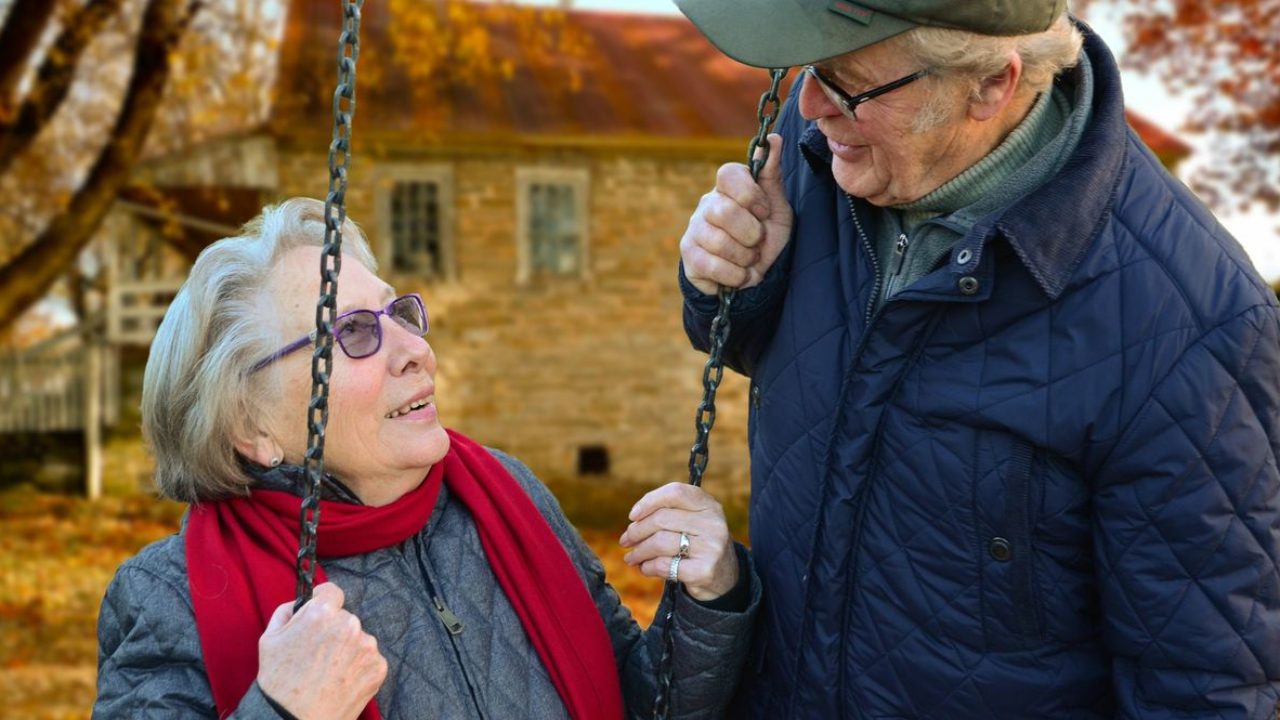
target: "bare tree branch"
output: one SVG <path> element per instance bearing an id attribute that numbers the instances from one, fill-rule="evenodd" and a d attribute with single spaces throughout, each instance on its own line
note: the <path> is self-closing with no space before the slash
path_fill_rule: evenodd
<path id="1" fill-rule="evenodd" d="M 67 21 L 37 72 L 35 82 L 23 101 L 14 118 L 0 122 L 0 175 L 7 171 L 16 157 L 28 147 L 65 99 L 72 84 L 80 57 L 108 20 L 119 11 L 122 0 L 91 0 Z"/>
<path id="2" fill-rule="evenodd" d="M 110 137 L 83 183 L 64 211 L 54 218 L 40 235 L 8 264 L 0 268 L 0 331 L 12 324 L 21 312 L 39 300 L 64 272 L 91 238 L 111 207 L 120 189 L 128 180 L 131 168 L 140 152 L 160 104 L 171 71 L 170 54 L 200 6 L 200 0 L 148 0 L 140 28 L 132 74 L 123 104 Z"/>
<path id="3" fill-rule="evenodd" d="M 47 0 L 16 0 L 10 8 L 3 27 L 0 31 L 0 122 L 9 122 L 15 115 L 17 103 L 16 88 L 40 39 L 53 15 L 57 3 Z"/>

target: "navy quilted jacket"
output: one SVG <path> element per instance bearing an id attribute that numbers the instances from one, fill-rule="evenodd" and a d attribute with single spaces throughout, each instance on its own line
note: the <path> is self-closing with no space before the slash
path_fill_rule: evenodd
<path id="1" fill-rule="evenodd" d="M 784 185 L 798 215 L 789 247 L 761 285 L 738 294 L 727 358 L 751 379 L 752 545 L 765 590 L 761 632 L 736 707 L 753 718 L 1275 718 L 1280 685 L 1280 325 L 1275 299 L 1236 243 L 1192 195 L 1166 172 L 1126 125 L 1117 67 L 1101 40 L 1089 33 L 1086 45 L 1094 73 L 1093 113 L 1079 146 L 1059 175 L 1003 212 L 983 218 L 935 270 L 870 313 L 879 280 L 868 207 L 839 191 L 821 154 L 826 141 L 798 115 L 794 96 L 782 114 Z M 714 303 L 683 280 L 686 330 L 704 351 Z"/>

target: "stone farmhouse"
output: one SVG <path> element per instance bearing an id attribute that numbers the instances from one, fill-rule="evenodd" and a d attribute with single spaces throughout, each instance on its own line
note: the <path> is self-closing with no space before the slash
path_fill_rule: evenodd
<path id="1" fill-rule="evenodd" d="M 348 211 L 369 235 L 385 278 L 401 290 L 422 292 L 431 318 L 430 340 L 439 357 L 438 404 L 445 424 L 518 456 L 544 478 L 657 483 L 685 479 L 705 356 L 691 350 L 681 327 L 681 302 L 676 283 L 677 246 L 690 214 L 723 162 L 743 160 L 768 73 L 724 59 L 683 17 L 559 10 L 562 52 L 530 53 L 520 13 L 548 12 L 529 9 L 483 13 L 494 71 L 477 77 L 451 77 L 451 65 L 424 79 L 410 63 L 396 62 L 396 29 L 382 2 L 365 4 Z M 99 383 L 107 404 L 129 429 L 148 341 L 188 265 L 183 253 L 231 233 L 267 202 L 300 195 L 323 198 L 328 183 L 326 168 L 340 4 L 295 0 L 287 13 L 272 107 L 266 122 L 175 155 L 150 161 L 139 173 L 139 190 L 123 195 L 103 233 L 112 251 L 112 282 L 101 344 L 114 374 Z M 748 475 L 745 379 L 727 372 L 720 393 L 706 486 L 745 493 Z M 1171 163 L 1190 149 L 1148 123 L 1142 136 Z"/>

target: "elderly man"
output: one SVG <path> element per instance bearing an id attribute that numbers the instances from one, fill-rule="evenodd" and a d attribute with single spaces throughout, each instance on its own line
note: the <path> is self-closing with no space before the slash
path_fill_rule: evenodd
<path id="1" fill-rule="evenodd" d="M 1280 324 L 1274 297 L 1234 240 L 1127 128 L 1116 62 L 1098 37 L 1066 16 L 1065 0 L 677 0 L 682 10 L 725 53 L 752 66 L 805 68 L 785 106 L 758 185 L 742 165 L 725 165 L 692 217 L 681 244 L 686 330 L 704 351 L 720 285 L 737 288 L 726 362 L 751 378 L 752 544 L 766 592 L 761 631 L 736 707 L 756 718 L 1275 718 L 1280 690 Z"/>

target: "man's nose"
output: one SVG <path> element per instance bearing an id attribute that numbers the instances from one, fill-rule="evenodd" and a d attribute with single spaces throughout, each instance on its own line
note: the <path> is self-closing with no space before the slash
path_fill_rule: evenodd
<path id="1" fill-rule="evenodd" d="M 802 83 L 800 93 L 798 106 L 803 119 L 811 121 L 821 118 L 842 115 L 841 111 L 818 85 L 819 81 L 811 76 L 806 72 L 802 71 L 798 80 Z"/>

